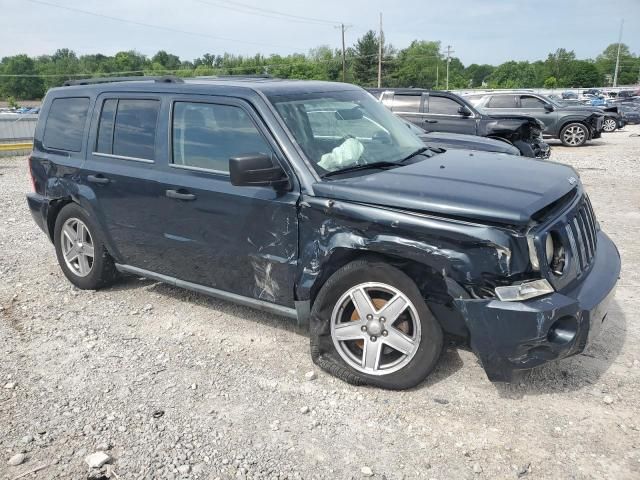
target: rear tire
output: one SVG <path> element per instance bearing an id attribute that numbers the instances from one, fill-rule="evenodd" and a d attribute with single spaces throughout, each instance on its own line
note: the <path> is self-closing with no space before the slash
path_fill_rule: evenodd
<path id="1" fill-rule="evenodd" d="M 357 385 L 365 384 L 395 390 L 411 388 L 422 382 L 434 368 L 442 351 L 443 337 L 441 327 L 427 306 L 417 286 L 405 273 L 383 262 L 360 260 L 346 265 L 332 275 L 323 286 L 314 302 L 311 314 L 310 331 L 312 360 L 321 368 L 349 383 Z"/>
<path id="2" fill-rule="evenodd" d="M 577 147 L 585 144 L 589 137 L 589 132 L 587 127 L 581 123 L 569 123 L 561 129 L 560 135 L 560 139 L 563 144 L 568 147 Z"/>
<path id="3" fill-rule="evenodd" d="M 102 239 L 100 230 L 91 216 L 77 204 L 71 203 L 62 208 L 56 219 L 54 230 L 54 242 L 57 258 L 63 272 L 69 281 L 79 288 L 92 290 L 101 288 L 111 283 L 117 278 L 118 274 L 113 260 L 107 251 Z"/>

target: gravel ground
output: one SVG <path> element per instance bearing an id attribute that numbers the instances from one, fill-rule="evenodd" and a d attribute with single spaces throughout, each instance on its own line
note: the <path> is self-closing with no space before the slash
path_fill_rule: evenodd
<path id="1" fill-rule="evenodd" d="M 640 150 L 640 126 L 632 126 L 576 150 L 553 145 L 553 159 L 576 166 L 591 196 L 599 221 L 617 244 L 623 257 L 623 272 L 603 336 L 582 355 L 536 369 L 512 385 L 490 384 L 472 353 L 447 350 L 434 374 L 420 387 L 404 393 L 352 387 L 320 372 L 310 381 L 306 374 L 314 370 L 309 356 L 307 336 L 286 320 L 147 280 L 130 278 L 107 290 L 78 291 L 61 275 L 52 246 L 30 218 L 23 196 L 29 187 L 25 158 L 0 158 L 0 457 L 0 478 L 103 478 L 126 479 L 193 478 L 328 478 L 531 479 L 639 479 L 640 471 L 640 330 L 632 312 L 640 310 L 640 241 L 640 173 L 637 169 Z M 101 470 L 89 468 L 84 457 L 103 450 L 111 459 Z"/>

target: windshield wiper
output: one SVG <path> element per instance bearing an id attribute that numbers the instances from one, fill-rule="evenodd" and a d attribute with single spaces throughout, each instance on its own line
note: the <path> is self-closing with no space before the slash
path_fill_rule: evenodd
<path id="1" fill-rule="evenodd" d="M 402 163 L 409 160 L 414 157 L 427 151 L 428 150 L 432 150 L 430 147 L 426 146 L 418 149 L 409 155 L 401 159 L 398 163 Z"/>
<path id="2" fill-rule="evenodd" d="M 355 165 L 339 170 L 328 172 L 322 175 L 322 178 L 328 177 L 344 173 L 362 170 L 371 169 L 390 167 L 398 167 L 400 162 L 381 161 L 365 164 Z"/>

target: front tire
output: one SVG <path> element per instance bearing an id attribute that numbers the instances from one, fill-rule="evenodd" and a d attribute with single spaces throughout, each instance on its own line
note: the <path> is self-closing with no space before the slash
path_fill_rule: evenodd
<path id="1" fill-rule="evenodd" d="M 383 262 L 359 260 L 345 266 L 332 275 L 319 292 L 311 312 L 311 352 L 313 361 L 321 368 L 350 383 L 359 385 L 366 384 L 384 388 L 398 390 L 414 387 L 424 380 L 434 368 L 442 351 L 443 337 L 441 327 L 427 306 L 417 286 L 405 273 Z"/>
<path id="2" fill-rule="evenodd" d="M 560 139 L 563 145 L 570 147 L 576 147 L 581 146 L 585 144 L 589 137 L 589 133 L 587 128 L 584 124 L 580 123 L 570 123 L 563 127 L 560 133 Z"/>
<path id="3" fill-rule="evenodd" d="M 603 123 L 603 131 L 609 133 L 614 132 L 617 128 L 617 122 L 615 118 L 610 117 L 606 117 Z"/>
<path id="4" fill-rule="evenodd" d="M 54 242 L 57 258 L 61 268 L 68 280 L 80 289 L 98 289 L 111 283 L 116 279 L 118 274 L 112 258 L 107 251 L 102 239 L 99 228 L 93 219 L 85 210 L 75 203 L 70 203 L 61 210 L 56 219 L 54 230 Z"/>

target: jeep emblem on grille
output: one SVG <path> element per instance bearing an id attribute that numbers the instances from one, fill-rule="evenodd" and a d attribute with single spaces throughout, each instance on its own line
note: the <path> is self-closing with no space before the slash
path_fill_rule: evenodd
<path id="1" fill-rule="evenodd" d="M 577 179 L 574 177 L 572 176 L 567 178 L 568 182 L 572 185 L 575 185 L 577 183 Z"/>

